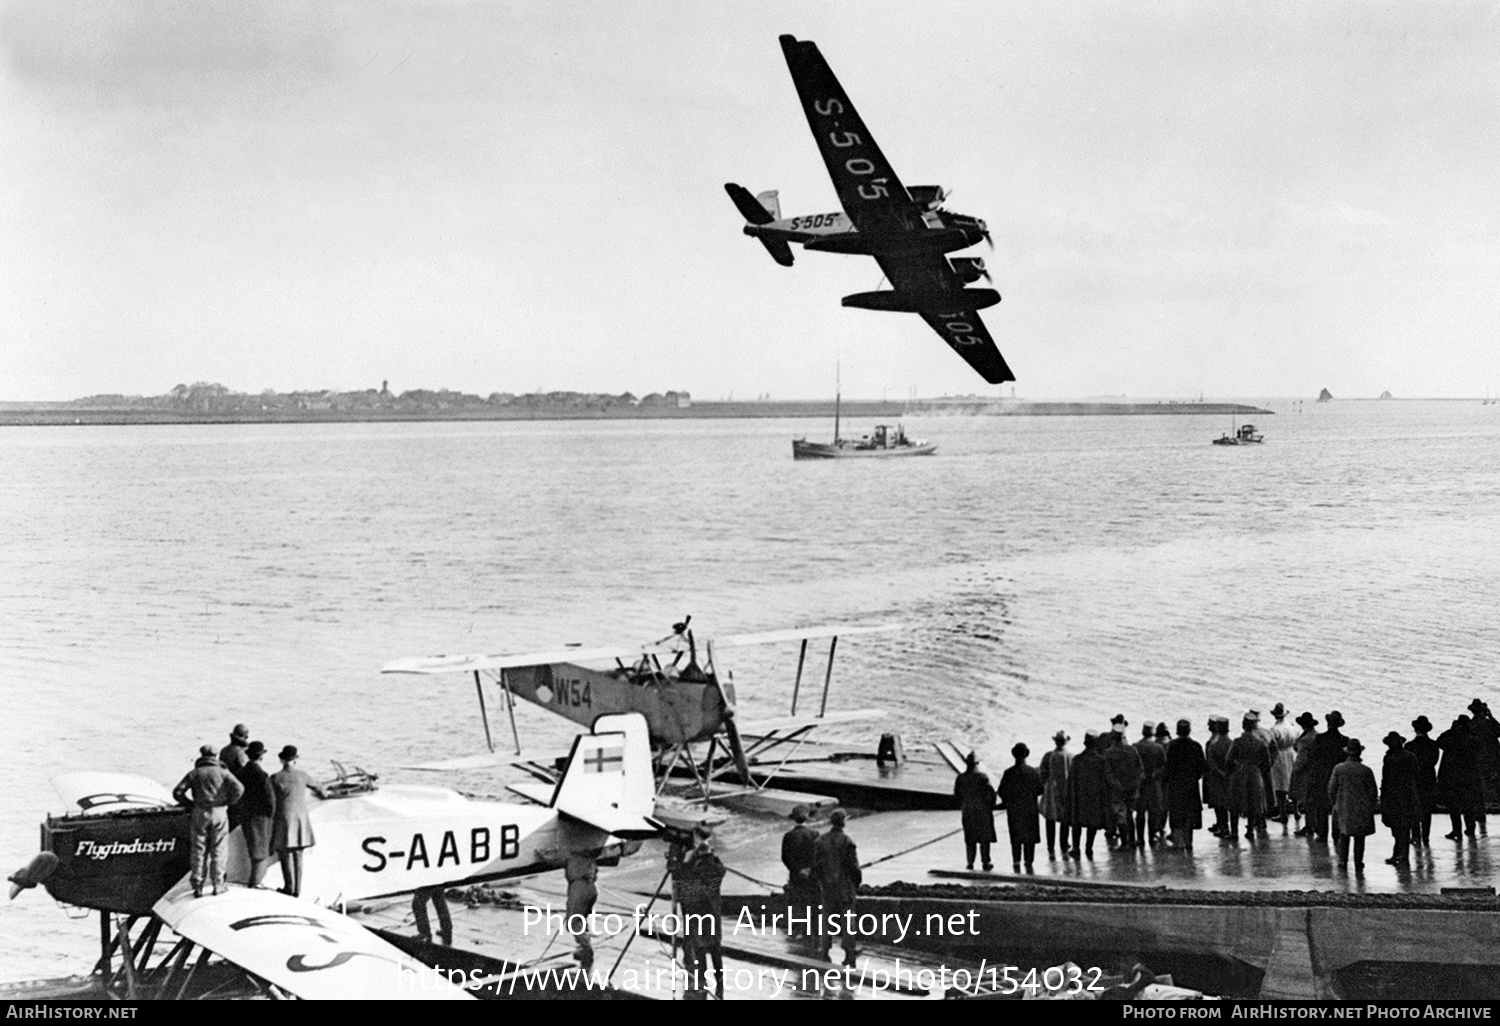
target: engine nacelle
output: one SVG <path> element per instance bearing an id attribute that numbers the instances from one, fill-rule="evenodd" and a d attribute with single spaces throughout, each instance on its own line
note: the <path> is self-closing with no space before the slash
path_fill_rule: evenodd
<path id="1" fill-rule="evenodd" d="M 906 190 L 913 201 L 930 211 L 938 209 L 948 196 L 945 190 L 942 186 L 908 186 Z"/>
<path id="2" fill-rule="evenodd" d="M 954 271 L 964 284 L 970 284 L 982 277 L 989 279 L 983 259 L 978 257 L 951 257 L 950 261 Z"/>

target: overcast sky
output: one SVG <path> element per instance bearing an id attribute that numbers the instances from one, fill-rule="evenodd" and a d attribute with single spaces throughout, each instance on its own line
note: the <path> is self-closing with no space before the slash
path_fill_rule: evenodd
<path id="1" fill-rule="evenodd" d="M 1500 384 L 1500 6 L 1492 2 L 871 3 L 517 2 L 202 0 L 4 0 L 0 23 L 0 400 L 67 398 L 101 392 L 160 394 L 180 382 L 217 381 L 237 391 L 445 387 L 474 392 L 690 390 L 698 398 L 828 396 L 839 360 L 846 395 L 994 393 L 916 317 L 841 308 L 840 296 L 877 287 L 881 273 L 871 259 L 801 252 L 788 270 L 747 237 L 722 183 L 779 189 L 787 216 L 838 207 L 776 41 L 784 31 L 817 42 L 904 183 L 947 186 L 953 209 L 988 220 L 996 247 L 985 255 L 1005 302 L 983 313 L 1025 396 L 1340 396 L 1474 396 Z"/>

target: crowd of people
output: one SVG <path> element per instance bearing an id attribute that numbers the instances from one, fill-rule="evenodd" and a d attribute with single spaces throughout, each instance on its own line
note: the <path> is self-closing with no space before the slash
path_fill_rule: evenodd
<path id="1" fill-rule="evenodd" d="M 1266 725 L 1257 709 L 1246 712 L 1234 737 L 1228 716 L 1209 717 L 1206 745 L 1192 737 L 1192 722 L 1179 718 L 1172 732 L 1164 722 L 1144 722 L 1139 740 L 1129 741 L 1125 715 L 1114 716 L 1107 731 L 1087 731 L 1081 752 L 1069 751 L 1070 736 L 1060 730 L 1035 767 L 1028 764 L 1029 748 L 1023 742 L 1011 750 L 1015 762 L 992 787 L 973 752 L 953 788 L 961 809 L 968 869 L 973 869 L 977 851 L 984 871 L 993 868 L 990 851 L 996 837 L 992 812 L 998 807 L 1006 812 L 1014 870 L 1031 872 L 1044 831 L 1048 859 L 1092 859 L 1101 831 L 1110 851 L 1133 852 L 1149 847 L 1193 853 L 1195 833 L 1205 827 L 1205 806 L 1213 815 L 1207 832 L 1226 846 L 1266 839 L 1273 821 L 1316 844 L 1335 843 L 1339 870 L 1363 870 L 1366 839 L 1375 833 L 1377 816 L 1392 834 L 1393 850 L 1386 863 L 1409 869 L 1412 846 L 1430 847 L 1432 818 L 1440 809 L 1450 817 L 1449 840 L 1461 841 L 1486 832 L 1486 807 L 1500 800 L 1500 724 L 1483 701 L 1477 699 L 1438 737 L 1425 714 L 1411 721 L 1411 738 L 1393 730 L 1385 735 L 1380 776 L 1365 761 L 1365 744 L 1343 732 L 1347 722 L 1337 709 L 1320 719 L 1307 711 L 1288 723 L 1286 707 L 1277 702 Z"/>
<path id="2" fill-rule="evenodd" d="M 172 793 L 178 802 L 190 808 L 190 881 L 195 897 L 202 897 L 207 885 L 215 896 L 227 891 L 227 838 L 236 825 L 242 827 L 251 863 L 249 887 L 261 888 L 272 857 L 279 859 L 283 875 L 282 893 L 300 895 L 302 876 L 302 851 L 315 843 L 305 795 L 310 791 L 322 797 L 321 789 L 297 765 L 299 753 L 295 745 L 286 745 L 278 755 L 282 769 L 271 774 L 260 764 L 267 750 L 263 742 L 251 740 L 248 726 L 238 723 L 232 730 L 229 744 L 217 753 L 210 744 L 201 746 L 194 767 L 178 784 Z"/>

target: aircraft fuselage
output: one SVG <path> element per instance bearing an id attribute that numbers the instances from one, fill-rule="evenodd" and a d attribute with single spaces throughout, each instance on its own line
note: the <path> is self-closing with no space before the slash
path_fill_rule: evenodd
<path id="1" fill-rule="evenodd" d="M 979 219 L 941 210 L 929 210 L 916 217 L 899 232 L 881 235 L 861 234 L 847 215 L 841 212 L 823 213 L 776 220 L 763 224 L 746 224 L 743 230 L 746 235 L 759 238 L 769 238 L 798 243 L 808 250 L 873 256 L 928 252 L 946 253 L 967 248 L 983 240 L 985 227 Z"/>
<path id="2" fill-rule="evenodd" d="M 678 744 L 704 742 L 722 729 L 726 706 L 717 686 L 710 681 L 696 681 L 673 677 L 662 679 L 619 670 L 596 670 L 566 662 L 508 669 L 506 675 L 509 688 L 516 697 L 588 727 L 602 714 L 640 712 L 646 719 L 652 744 Z"/>

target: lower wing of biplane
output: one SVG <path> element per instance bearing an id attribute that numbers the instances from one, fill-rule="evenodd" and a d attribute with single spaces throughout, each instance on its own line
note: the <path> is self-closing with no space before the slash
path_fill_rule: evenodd
<path id="1" fill-rule="evenodd" d="M 827 711 L 835 651 L 840 637 L 903 630 L 903 625 L 856 626 L 832 625 L 695 639 L 683 620 L 667 638 L 653 644 L 615 647 L 566 647 L 536 651 L 408 658 L 388 663 L 381 672 L 426 675 L 470 673 L 474 678 L 490 754 L 422 764 L 412 768 L 435 770 L 471 769 L 510 762 L 522 753 L 514 709 L 517 697 L 580 723 L 597 714 L 629 711 L 643 714 L 657 760 L 658 792 L 673 773 L 691 774 L 705 797 L 714 781 L 734 773 L 745 786 L 764 786 L 772 775 L 750 764 L 786 743 L 797 743 L 816 727 L 881 717 L 880 710 Z M 733 674 L 718 674 L 714 654 L 723 649 L 792 642 L 801 644 L 789 716 L 752 724 L 738 720 Z M 827 663 L 817 715 L 797 713 L 810 641 L 829 640 Z M 510 714 L 516 756 L 496 756 L 489 726 L 484 684 L 487 678 L 500 686 L 502 703 Z M 541 793 L 534 785 L 520 785 L 511 789 L 535 800 Z M 532 761 L 530 770 L 547 781 L 551 771 Z M 614 661 L 613 669 L 595 669 L 585 664 Z M 707 756 L 695 754 L 693 745 L 707 742 Z M 705 661 L 697 661 L 700 643 Z"/>

